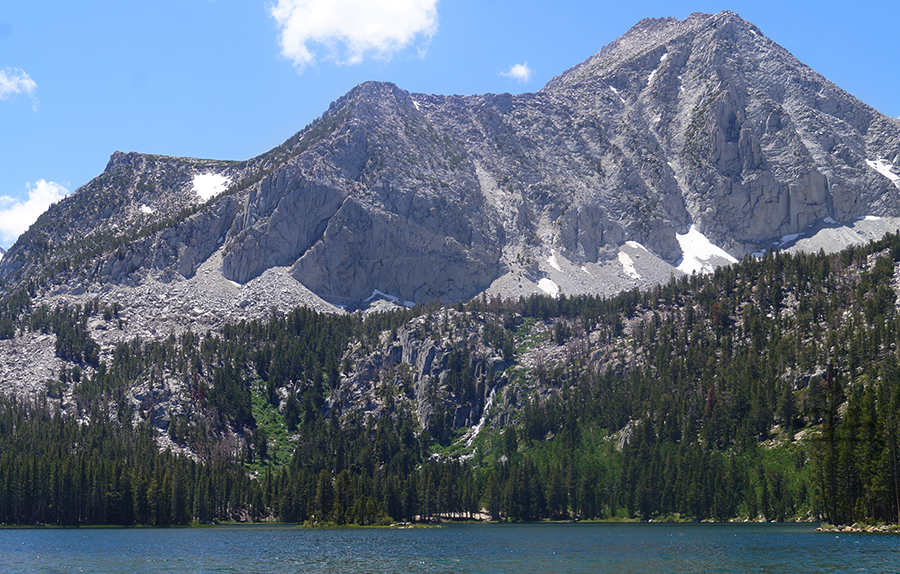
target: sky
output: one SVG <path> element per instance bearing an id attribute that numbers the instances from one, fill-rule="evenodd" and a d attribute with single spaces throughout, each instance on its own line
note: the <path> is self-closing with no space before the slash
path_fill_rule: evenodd
<path id="1" fill-rule="evenodd" d="M 156 0 L 152 2 L 113 0 L 6 2 L 0 13 L 0 247 L 6 248 L 50 205 L 100 174 L 114 150 L 236 161 L 249 159 L 277 146 L 325 112 L 329 104 L 359 83 L 371 80 L 392 82 L 411 92 L 442 94 L 524 93 L 539 90 L 548 80 L 600 50 L 644 17 L 686 17 L 695 12 L 735 11 L 825 77 L 886 115 L 900 118 L 900 1 L 856 3 L 829 1 L 722 1 L 485 0 Z"/>

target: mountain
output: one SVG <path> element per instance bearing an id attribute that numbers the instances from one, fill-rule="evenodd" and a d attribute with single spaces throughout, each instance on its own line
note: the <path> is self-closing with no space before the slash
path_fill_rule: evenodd
<path id="1" fill-rule="evenodd" d="M 647 288 L 680 273 L 706 269 L 772 248 L 838 249 L 849 243 L 862 243 L 897 228 L 900 204 L 900 121 L 882 115 L 828 82 L 733 12 L 695 14 L 686 19 L 646 19 L 582 63 L 560 74 L 536 93 L 518 95 L 442 96 L 410 93 L 388 83 L 364 83 L 333 103 L 321 117 L 277 148 L 248 161 L 220 161 L 115 152 L 102 174 L 45 212 L 0 261 L 3 295 L 27 289 L 32 304 L 121 304 L 119 328 L 90 330 L 104 351 L 136 336 L 150 340 L 185 331 L 218 331 L 223 325 L 305 305 L 327 313 L 382 305 L 462 301 L 483 293 L 508 297 L 534 293 L 611 295 L 633 287 Z M 48 357 L 43 342 L 19 339 L 16 357 Z M 27 377 L 37 386 L 61 365 L 54 363 Z"/>
<path id="2" fill-rule="evenodd" d="M 714 15 L 695 14 L 686 19 L 646 19 L 589 59 L 556 77 L 537 93 L 517 95 L 447 96 L 412 94 L 390 84 L 366 82 L 333 103 L 321 118 L 276 149 L 244 163 L 114 153 L 104 173 L 49 210 L 0 263 L 0 274 L 10 285 L 39 273 L 71 293 L 99 284 L 140 285 L 152 276 L 176 284 L 189 280 L 213 257 L 212 273 L 243 286 L 277 269 L 332 305 L 354 310 L 379 292 L 413 303 L 462 301 L 483 292 L 511 295 L 540 291 L 605 294 L 666 280 L 690 256 L 679 239 L 692 227 L 736 258 L 761 251 L 816 224 L 851 225 L 863 216 L 900 216 L 900 123 L 873 110 L 814 72 L 733 12 Z M 207 200 L 193 178 L 221 181 L 222 193 Z"/>
<path id="3" fill-rule="evenodd" d="M 23 431 L 0 433 L 11 465 L 0 465 L 0 483 L 27 491 L 31 474 L 50 467 L 64 485 L 78 467 L 99 498 L 118 488 L 113 505 L 134 506 L 131 522 L 160 524 L 267 516 L 304 521 L 352 509 L 359 523 L 391 516 L 431 516 L 435 492 L 457 493 L 446 511 L 471 513 L 482 501 L 494 517 L 749 517 L 827 516 L 834 522 L 896 517 L 896 405 L 900 405 L 896 355 L 899 236 L 868 242 L 898 228 L 900 121 L 886 117 L 833 86 L 732 12 L 677 19 L 649 19 L 533 94 L 464 96 L 418 95 L 386 83 L 363 83 L 333 103 L 322 117 L 275 149 L 248 161 L 221 161 L 115 152 L 102 174 L 48 210 L 0 259 L 0 427 Z M 106 522 L 105 506 L 85 504 L 58 523 Z M 2 505 L 3 521 L 39 520 L 18 502 Z M 172 503 L 147 502 L 160 491 L 170 490 Z M 171 508 L 175 518 L 154 518 L 150 508 Z M 185 454 L 155 461 L 155 448 Z M 58 502 L 46 502 L 40 516 L 57 513 Z M 67 499 L 58 488 L 45 500 Z"/>
<path id="4" fill-rule="evenodd" d="M 122 303 L 122 328 L 91 331 L 104 350 L 136 336 L 151 339 L 185 331 L 216 331 L 226 324 L 304 305 L 329 313 L 380 305 L 462 301 L 482 293 L 510 297 L 535 293 L 612 295 L 623 290 L 659 284 L 680 273 L 706 269 L 772 248 L 838 249 L 849 243 L 862 243 L 897 228 L 900 203 L 900 121 L 882 115 L 822 78 L 733 12 L 695 14 L 686 19 L 645 19 L 589 59 L 554 78 L 540 92 L 520 95 L 442 96 L 410 93 L 388 83 L 364 83 L 333 103 L 321 117 L 277 148 L 249 161 L 217 161 L 115 152 L 102 174 L 45 212 L 0 261 L 3 294 L 27 288 L 36 304 Z M 18 357 L 47 356 L 41 344 L 32 340 Z M 61 365 L 52 365 L 28 377 L 36 386 Z"/>

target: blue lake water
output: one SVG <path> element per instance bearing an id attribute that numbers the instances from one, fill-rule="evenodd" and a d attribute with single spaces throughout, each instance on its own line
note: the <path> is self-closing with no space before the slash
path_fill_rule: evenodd
<path id="1" fill-rule="evenodd" d="M 900 535 L 816 533 L 811 525 L 779 524 L 546 524 L 538 525 L 464 525 L 435 529 L 371 529 L 315 530 L 278 526 L 249 526 L 172 529 L 0 529 L 0 572 L 117 572 L 140 573 L 225 572 L 293 573 L 298 572 L 358 572 L 362 573 L 435 572 L 565 573 L 586 572 L 634 573 L 682 572 L 686 573 L 737 572 L 794 573 L 900 572 Z"/>

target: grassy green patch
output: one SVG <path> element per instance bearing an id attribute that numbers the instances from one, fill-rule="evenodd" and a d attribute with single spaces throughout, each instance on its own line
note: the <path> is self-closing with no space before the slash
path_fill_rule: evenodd
<path id="1" fill-rule="evenodd" d="M 537 319 L 533 317 L 528 317 L 519 325 L 514 334 L 516 343 L 515 354 L 521 354 L 526 353 L 550 338 L 551 334 L 549 330 L 538 331 L 536 328 L 537 323 Z"/>
<path id="2" fill-rule="evenodd" d="M 269 446 L 267 459 L 263 461 L 257 460 L 249 467 L 253 470 L 261 470 L 270 464 L 276 467 L 281 467 L 289 462 L 293 452 L 293 444 L 289 437 L 283 415 L 278 409 L 266 400 L 265 393 L 265 384 L 261 381 L 256 381 L 252 386 L 251 401 L 252 413 L 259 429 L 263 429 L 268 437 Z"/>
<path id="3" fill-rule="evenodd" d="M 437 454 L 443 458 L 448 457 L 455 458 L 467 453 L 470 449 L 461 440 L 465 433 L 469 430 L 468 427 L 460 427 L 454 431 L 450 438 L 449 442 L 447 446 L 443 446 L 436 442 L 432 446 L 429 452 L 430 455 Z"/>

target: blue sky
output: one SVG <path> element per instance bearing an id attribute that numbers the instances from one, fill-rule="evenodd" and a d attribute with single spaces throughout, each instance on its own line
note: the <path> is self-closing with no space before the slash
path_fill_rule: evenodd
<path id="1" fill-rule="evenodd" d="M 390 81 L 409 91 L 439 94 L 518 93 L 538 90 L 551 78 L 600 50 L 644 17 L 686 17 L 693 12 L 735 11 L 828 79 L 888 116 L 900 117 L 900 32 L 900 2 L 850 2 L 736 1 L 632 1 L 320 0 L 158 0 L 151 2 L 93 0 L 89 2 L 36 0 L 5 3 L 0 16 L 0 245 L 5 249 L 50 202 L 72 192 L 100 173 L 115 150 L 217 159 L 247 159 L 275 147 L 323 113 L 330 103 L 357 84 L 369 80 Z"/>

